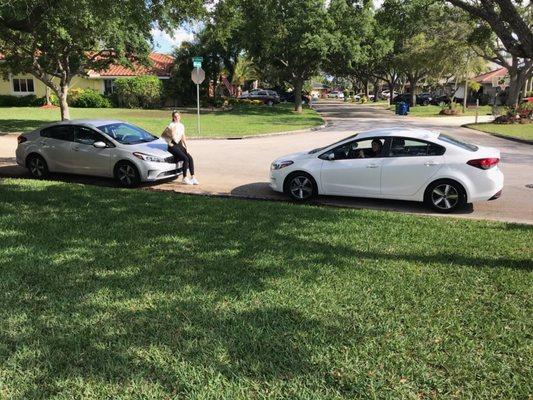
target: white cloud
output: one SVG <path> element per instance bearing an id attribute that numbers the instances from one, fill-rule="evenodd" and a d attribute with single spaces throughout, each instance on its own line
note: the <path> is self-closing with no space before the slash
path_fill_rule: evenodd
<path id="1" fill-rule="evenodd" d="M 154 42 L 154 46 L 156 50 L 164 52 L 171 52 L 174 47 L 180 46 L 182 42 L 187 41 L 191 41 L 194 39 L 195 33 L 192 26 L 184 26 L 174 30 L 171 34 L 163 31 L 156 27 L 152 28 L 151 32 Z"/>

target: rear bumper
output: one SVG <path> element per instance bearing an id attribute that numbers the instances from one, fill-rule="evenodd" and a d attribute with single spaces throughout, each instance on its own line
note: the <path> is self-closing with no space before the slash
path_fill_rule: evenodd
<path id="1" fill-rule="evenodd" d="M 503 190 L 500 190 L 490 198 L 489 201 L 498 199 L 502 194 Z"/>
<path id="2" fill-rule="evenodd" d="M 504 178 L 503 174 L 499 168 L 492 168 L 491 170 L 485 171 L 480 171 L 480 176 L 476 179 L 472 181 L 471 192 L 468 201 L 470 202 L 494 200 L 500 197 L 503 189 L 504 182 Z"/>

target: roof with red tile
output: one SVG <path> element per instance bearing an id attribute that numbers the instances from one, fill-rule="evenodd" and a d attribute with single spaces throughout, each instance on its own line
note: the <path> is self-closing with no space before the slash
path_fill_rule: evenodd
<path id="1" fill-rule="evenodd" d="M 502 77 L 507 75 L 507 69 L 502 67 L 479 75 L 473 78 L 476 82 L 481 83 L 491 83 L 493 77 Z"/>
<path id="2" fill-rule="evenodd" d="M 172 56 L 161 53 L 152 52 L 149 56 L 150 66 L 148 67 L 133 62 L 133 68 L 129 68 L 121 65 L 115 64 L 103 71 L 90 71 L 89 76 L 93 78 L 104 77 L 123 77 L 143 75 L 155 75 L 159 77 L 170 77 L 172 65 L 174 60 Z"/>

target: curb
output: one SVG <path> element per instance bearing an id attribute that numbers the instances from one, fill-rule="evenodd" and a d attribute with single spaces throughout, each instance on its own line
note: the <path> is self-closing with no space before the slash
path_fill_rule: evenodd
<path id="1" fill-rule="evenodd" d="M 524 139 L 511 136 L 508 136 L 496 133 L 488 132 L 472 127 L 471 124 L 462 124 L 461 127 L 474 130 L 477 132 L 481 132 L 489 135 L 514 142 L 525 144 L 533 145 L 533 140 Z"/>

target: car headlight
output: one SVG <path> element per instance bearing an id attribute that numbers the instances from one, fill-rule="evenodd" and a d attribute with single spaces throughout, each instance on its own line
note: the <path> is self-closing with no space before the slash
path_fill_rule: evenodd
<path id="1" fill-rule="evenodd" d="M 271 170 L 278 170 L 284 168 L 293 164 L 294 162 L 289 160 L 285 160 L 285 161 L 276 162 L 272 163 L 271 168 Z"/>
<path id="2" fill-rule="evenodd" d="M 138 152 L 134 152 L 133 155 L 138 158 L 144 161 L 155 162 L 165 162 L 165 160 L 164 159 L 159 157 L 146 154 Z"/>

